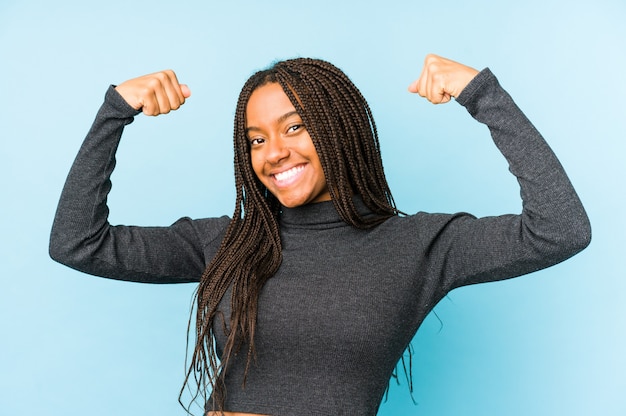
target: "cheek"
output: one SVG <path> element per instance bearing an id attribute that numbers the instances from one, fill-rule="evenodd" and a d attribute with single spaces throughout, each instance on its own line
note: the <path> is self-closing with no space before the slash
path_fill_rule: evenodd
<path id="1" fill-rule="evenodd" d="M 321 162 L 318 154 L 312 142 L 311 142 L 307 149 L 308 155 L 309 153 L 309 158 L 319 171 L 323 174 L 323 172 L 321 166 Z"/>
<path id="2" fill-rule="evenodd" d="M 262 156 L 257 152 L 252 152 L 250 156 L 250 159 L 253 170 L 257 177 L 260 179 L 262 178 L 262 174 L 264 165 L 264 161 Z"/>

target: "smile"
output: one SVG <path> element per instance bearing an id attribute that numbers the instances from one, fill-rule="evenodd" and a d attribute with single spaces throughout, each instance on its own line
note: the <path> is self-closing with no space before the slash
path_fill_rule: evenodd
<path id="1" fill-rule="evenodd" d="M 276 181 L 276 182 L 284 184 L 295 178 L 297 176 L 305 169 L 305 165 L 299 165 L 285 171 L 277 173 L 272 175 Z"/>

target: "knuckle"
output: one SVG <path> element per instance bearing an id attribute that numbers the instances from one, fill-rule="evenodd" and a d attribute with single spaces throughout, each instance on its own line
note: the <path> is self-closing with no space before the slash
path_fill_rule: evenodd
<path id="1" fill-rule="evenodd" d="M 431 53 L 427 54 L 429 55 L 426 55 L 424 62 L 426 66 L 430 66 L 436 63 L 438 59 L 437 60 L 437 56 Z"/>
<path id="2" fill-rule="evenodd" d="M 152 77 L 150 77 L 149 81 L 152 86 L 157 86 L 162 85 L 165 80 L 167 79 L 167 76 L 163 71 L 155 73 Z"/>
<path id="3" fill-rule="evenodd" d="M 426 57 L 425 61 L 424 66 L 429 72 L 437 72 L 440 70 L 442 62 L 440 58 L 436 55 L 432 54 L 430 54 Z"/>

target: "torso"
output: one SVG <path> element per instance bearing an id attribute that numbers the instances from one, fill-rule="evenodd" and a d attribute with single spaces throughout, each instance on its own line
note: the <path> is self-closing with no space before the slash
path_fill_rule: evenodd
<path id="1" fill-rule="evenodd" d="M 284 209 L 280 221 L 282 248 L 282 262 L 279 271 L 266 282 L 260 295 L 255 339 L 256 357 L 246 376 L 246 355 L 241 354 L 230 361 L 224 382 L 229 394 L 224 403 L 224 409 L 254 410 L 258 414 L 277 414 L 295 405 L 311 410 L 300 414 L 329 414 L 349 402 L 352 414 L 375 415 L 394 367 L 429 308 L 440 299 L 436 278 L 427 275 L 429 270 L 441 270 L 423 259 L 424 245 L 415 229 L 432 236 L 432 225 L 424 224 L 424 216 L 393 217 L 374 229 L 360 230 L 342 221 L 331 202 L 321 202 L 294 209 Z M 214 321 L 216 348 L 219 355 L 227 342 L 222 319 Z M 227 321 L 231 315 L 231 289 L 222 298 L 219 315 Z M 328 411 L 316 408 L 322 403 Z"/>

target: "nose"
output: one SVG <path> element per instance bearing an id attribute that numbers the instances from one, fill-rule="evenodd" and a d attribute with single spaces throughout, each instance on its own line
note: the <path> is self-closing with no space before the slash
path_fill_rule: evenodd
<path id="1" fill-rule="evenodd" d="M 272 164 L 277 164 L 290 156 L 290 150 L 283 138 L 277 135 L 269 140 L 266 147 L 266 162 Z"/>

